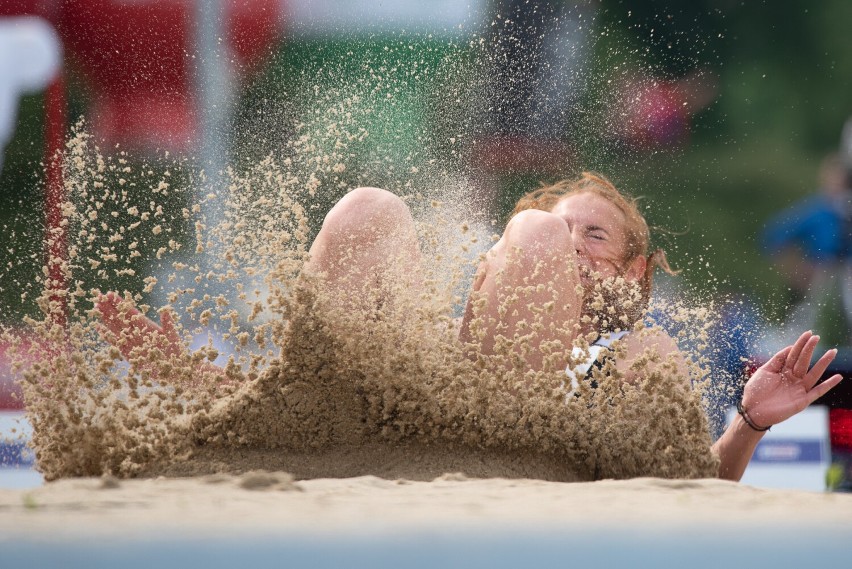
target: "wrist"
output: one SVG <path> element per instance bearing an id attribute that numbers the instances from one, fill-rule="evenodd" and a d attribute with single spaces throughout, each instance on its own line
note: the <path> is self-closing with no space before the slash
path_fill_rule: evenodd
<path id="1" fill-rule="evenodd" d="M 747 426 L 756 432 L 763 433 L 769 431 L 773 425 L 762 425 L 755 422 L 754 417 L 751 416 L 741 400 L 737 404 L 737 410 L 740 417 Z"/>
<path id="2" fill-rule="evenodd" d="M 756 431 L 749 426 L 743 419 L 741 415 L 736 415 L 732 421 L 728 430 L 731 442 L 736 441 L 736 445 L 751 449 L 753 450 L 762 439 L 766 432 Z M 749 459 L 751 454 L 746 453 Z"/>

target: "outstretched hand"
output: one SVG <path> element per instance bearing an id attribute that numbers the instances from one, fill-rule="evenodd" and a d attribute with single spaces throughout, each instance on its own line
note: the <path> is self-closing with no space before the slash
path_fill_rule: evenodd
<path id="1" fill-rule="evenodd" d="M 101 325 L 99 329 L 104 338 L 119 350 L 126 360 L 139 357 L 147 357 L 152 349 L 158 349 L 167 357 L 178 355 L 184 352 L 185 348 L 168 310 L 161 312 L 159 325 L 142 314 L 130 300 L 125 300 L 114 292 L 109 292 L 95 299 L 95 306 L 100 314 Z"/>
<path id="2" fill-rule="evenodd" d="M 818 385 L 817 383 L 837 353 L 836 349 L 829 350 L 810 368 L 810 363 L 819 338 L 809 331 L 801 335 L 795 343 L 779 352 L 753 374 L 745 386 L 743 397 L 743 407 L 752 421 L 759 427 L 768 427 L 786 420 L 801 411 L 835 386 L 842 380 L 842 376 L 837 373 Z"/>

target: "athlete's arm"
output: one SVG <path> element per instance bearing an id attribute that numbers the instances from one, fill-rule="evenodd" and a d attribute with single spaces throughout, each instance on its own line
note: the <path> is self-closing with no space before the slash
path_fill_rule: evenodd
<path id="1" fill-rule="evenodd" d="M 100 333 L 109 343 L 118 348 L 124 358 L 128 361 L 132 358 L 149 358 L 152 350 L 159 350 L 167 357 L 179 355 L 187 351 L 175 327 L 169 310 L 162 310 L 159 325 L 141 313 L 131 300 L 125 299 L 114 292 L 109 292 L 95 299 L 95 306 L 101 324 Z"/>
<path id="2" fill-rule="evenodd" d="M 810 362 L 819 338 L 809 331 L 801 335 L 795 344 L 779 352 L 751 376 L 745 387 L 742 402 L 742 406 L 751 422 L 758 428 L 769 427 L 792 417 L 841 382 L 842 376 L 837 373 L 818 385 L 819 380 L 836 354 L 836 350 L 829 350 L 810 368 Z M 743 417 L 738 415 L 719 440 L 712 447 L 720 459 L 719 478 L 739 481 L 757 445 L 765 433 L 749 426 Z"/>
<path id="3" fill-rule="evenodd" d="M 634 383 L 654 372 L 659 371 L 681 379 L 684 386 L 690 386 L 687 361 L 674 339 L 661 329 L 656 327 L 652 327 L 633 332 L 620 341 L 622 345 L 621 350 L 616 347 L 617 366 L 627 383 Z"/>

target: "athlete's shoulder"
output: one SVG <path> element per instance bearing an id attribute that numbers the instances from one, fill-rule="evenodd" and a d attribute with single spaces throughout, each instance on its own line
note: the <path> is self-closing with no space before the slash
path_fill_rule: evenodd
<path id="1" fill-rule="evenodd" d="M 670 354 L 676 354 L 680 351 L 676 341 L 671 336 L 658 326 L 639 328 L 624 336 L 623 340 L 628 360 L 639 356 L 649 350 L 663 358 Z"/>

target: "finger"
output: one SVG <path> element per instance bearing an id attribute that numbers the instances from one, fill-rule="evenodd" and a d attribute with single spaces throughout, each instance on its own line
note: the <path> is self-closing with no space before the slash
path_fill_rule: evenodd
<path id="1" fill-rule="evenodd" d="M 112 296 L 110 296 L 111 292 L 106 294 L 97 296 L 94 301 L 95 306 L 103 316 L 108 314 L 117 312 L 117 304 Z"/>
<path id="2" fill-rule="evenodd" d="M 797 377 L 804 377 L 808 372 L 815 348 L 819 341 L 820 337 L 817 335 L 812 335 L 807 341 L 793 368 L 794 375 Z"/>
<path id="3" fill-rule="evenodd" d="M 101 320 L 116 332 L 120 331 L 119 328 L 125 327 L 132 322 L 132 317 L 139 312 L 132 304 L 120 297 L 117 293 L 111 291 L 104 295 L 100 295 L 95 301 L 96 306 L 101 315 Z"/>
<path id="4" fill-rule="evenodd" d="M 152 331 L 161 332 L 161 327 L 155 322 L 148 318 L 137 309 L 133 308 L 126 313 L 126 318 L 131 327 L 139 330 L 140 333 L 149 333 Z"/>
<path id="5" fill-rule="evenodd" d="M 132 315 L 141 314 L 132 298 L 128 296 L 120 302 L 119 306 L 119 310 L 122 312 L 132 316 Z"/>
<path id="6" fill-rule="evenodd" d="M 105 326 L 113 333 L 117 334 L 126 326 L 116 309 L 111 305 L 102 305 L 99 307 L 100 315 L 100 321 Z"/>
<path id="7" fill-rule="evenodd" d="M 780 373 L 793 346 L 788 346 L 774 355 L 764 366 L 768 371 Z"/>
<path id="8" fill-rule="evenodd" d="M 107 293 L 99 295 L 95 300 L 95 305 L 102 313 L 106 314 L 111 313 L 115 314 L 119 312 L 118 307 L 121 301 L 121 299 L 113 292 L 111 291 Z"/>
<path id="9" fill-rule="evenodd" d="M 809 404 L 812 403 L 824 395 L 838 384 L 843 378 L 843 376 L 839 374 L 835 374 L 825 381 L 816 386 L 808 392 L 808 396 Z"/>
<path id="10" fill-rule="evenodd" d="M 108 304 L 117 304 L 120 300 L 117 295 L 114 291 L 109 291 L 106 293 L 101 294 L 97 297 L 96 301 Z"/>
<path id="11" fill-rule="evenodd" d="M 98 333 L 103 339 L 103 340 L 112 345 L 116 344 L 118 340 L 117 335 L 107 326 L 103 324 L 97 324 L 96 329 Z"/>
<path id="12" fill-rule="evenodd" d="M 97 325 L 96 328 L 98 332 L 107 343 L 119 350 L 124 359 L 128 359 L 130 351 L 124 338 L 106 326 L 102 325 Z"/>
<path id="13" fill-rule="evenodd" d="M 172 315 L 170 310 L 165 310 L 161 313 L 160 322 L 163 332 L 171 344 L 177 345 L 182 341 L 175 327 Z"/>
<path id="14" fill-rule="evenodd" d="M 800 336 L 794 344 L 787 357 L 785 364 L 788 369 L 792 369 L 798 360 L 803 349 L 812 335 L 812 331 L 807 331 Z"/>
<path id="15" fill-rule="evenodd" d="M 806 385 L 807 389 L 811 389 L 824 374 L 828 366 L 834 359 L 837 353 L 837 349 L 831 349 L 826 352 L 813 366 L 806 376 Z"/>

